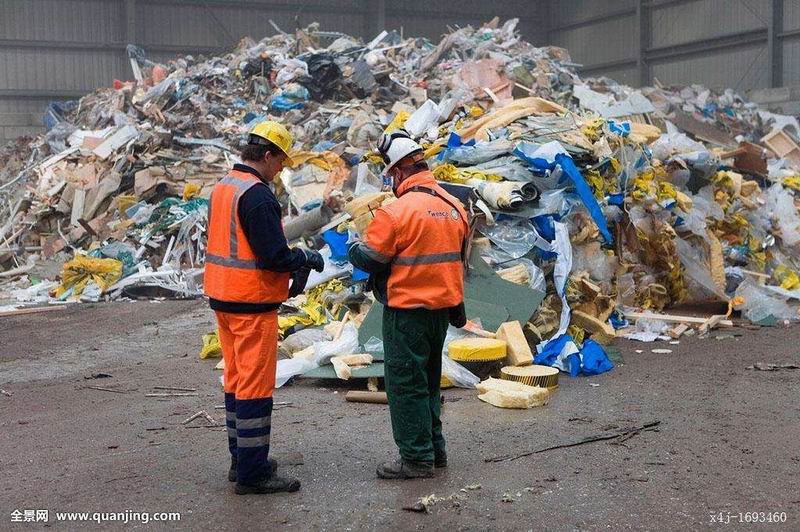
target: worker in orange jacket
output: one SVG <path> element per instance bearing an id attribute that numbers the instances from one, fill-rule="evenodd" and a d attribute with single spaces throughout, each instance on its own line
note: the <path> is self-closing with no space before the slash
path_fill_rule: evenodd
<path id="1" fill-rule="evenodd" d="M 236 482 L 236 494 L 287 492 L 297 491 L 301 485 L 298 479 L 276 475 L 277 464 L 268 458 L 271 427 L 272 399 L 276 378 L 278 327 L 277 309 L 287 298 L 302 292 L 311 269 L 322 271 L 325 262 L 317 251 L 288 247 L 281 223 L 281 207 L 268 185 L 286 163 L 293 140 L 288 130 L 277 122 L 267 121 L 255 126 L 241 155 L 243 163 L 237 164 L 214 188 L 210 198 L 208 236 L 204 281 L 204 290 L 216 315 L 224 362 L 224 385 L 228 438 L 231 461 L 228 479 Z"/>
<path id="2" fill-rule="evenodd" d="M 376 297 L 383 305 L 383 333 L 385 360 L 385 382 L 394 439 L 400 451 L 400 459 L 380 464 L 377 469 L 378 477 L 389 479 L 407 479 L 433 476 L 434 468 L 447 467 L 447 458 L 440 416 L 440 387 L 443 347 L 449 322 L 461 328 L 466 322 L 463 301 L 463 255 L 469 227 L 465 211 L 460 202 L 437 184 L 424 159 L 422 147 L 401 130 L 382 137 L 378 149 L 386 164 L 386 172 L 392 179 L 392 188 L 397 200 L 377 210 L 363 240 L 352 244 L 349 249 L 349 258 L 355 266 L 371 274 L 370 281 Z"/>

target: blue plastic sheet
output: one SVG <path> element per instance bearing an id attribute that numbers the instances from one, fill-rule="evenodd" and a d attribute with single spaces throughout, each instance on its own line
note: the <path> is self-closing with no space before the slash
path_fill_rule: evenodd
<path id="1" fill-rule="evenodd" d="M 347 247 L 348 233 L 340 233 L 335 229 L 331 229 L 323 233 L 323 239 L 329 246 L 331 250 L 331 260 L 338 263 L 349 262 L 347 254 Z M 353 267 L 352 277 L 353 281 L 360 281 L 368 278 L 369 274 L 363 271 Z"/>
<path id="2" fill-rule="evenodd" d="M 573 378 L 581 374 L 589 376 L 602 374 L 614 368 L 613 364 L 600 344 L 591 339 L 585 340 L 582 348 L 578 348 L 571 336 L 567 334 L 562 334 L 550 340 L 542 350 L 534 358 L 534 364 L 547 365 L 569 373 Z"/>
<path id="3" fill-rule="evenodd" d="M 613 240 L 607 226 L 605 217 L 591 190 L 572 160 L 568 155 L 559 153 L 555 157 L 555 161 L 570 178 L 575 186 L 577 192 L 598 228 L 602 236 L 606 243 L 610 244 Z"/>
<path id="4" fill-rule="evenodd" d="M 270 109 L 285 111 L 304 108 L 305 102 L 300 101 L 296 101 L 287 97 L 283 96 L 274 96 L 270 102 Z"/>
<path id="5" fill-rule="evenodd" d="M 610 132 L 623 137 L 629 137 L 631 130 L 631 126 L 630 122 L 618 122 L 614 120 L 610 119 L 607 121 L 608 127 Z"/>

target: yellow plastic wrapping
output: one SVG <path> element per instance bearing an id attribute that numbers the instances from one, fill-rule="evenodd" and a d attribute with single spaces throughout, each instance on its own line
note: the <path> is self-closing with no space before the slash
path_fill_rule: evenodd
<path id="1" fill-rule="evenodd" d="M 194 183 L 186 183 L 183 190 L 182 197 L 183 201 L 187 201 L 191 199 L 199 196 L 202 187 L 198 184 Z"/>
<path id="2" fill-rule="evenodd" d="M 83 255 L 77 255 L 72 259 L 64 264 L 61 276 L 62 281 L 56 290 L 55 295 L 58 299 L 68 291 L 73 288 L 72 297 L 80 296 L 88 283 L 92 281 L 100 287 L 103 293 L 121 278 L 123 265 L 121 261 L 109 258 L 96 258 Z"/>
<path id="3" fill-rule="evenodd" d="M 395 130 L 403 128 L 410 115 L 409 111 L 401 110 L 395 116 L 392 120 L 387 126 L 384 131 L 385 133 L 389 133 Z"/>
<path id="4" fill-rule="evenodd" d="M 202 339 L 203 345 L 199 353 L 199 357 L 202 359 L 222 357 L 222 350 L 217 331 L 203 335 Z"/>
<path id="5" fill-rule="evenodd" d="M 299 313 L 286 316 L 278 316 L 278 327 L 282 336 L 288 328 L 300 324 L 306 326 L 317 326 L 322 325 L 328 322 L 328 311 L 335 316 L 342 304 L 331 305 L 329 309 L 324 299 L 324 293 L 329 292 L 335 293 L 344 289 L 340 279 L 333 279 L 308 291 L 306 295 L 306 301 L 301 305 Z"/>

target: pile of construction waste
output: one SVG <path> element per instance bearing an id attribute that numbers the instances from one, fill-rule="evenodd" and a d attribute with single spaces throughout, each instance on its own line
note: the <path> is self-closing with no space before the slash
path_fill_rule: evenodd
<path id="1" fill-rule="evenodd" d="M 127 297 L 195 297 L 201 294 L 209 192 L 234 161 L 250 127 L 268 117 L 285 123 L 297 139 L 292 167 L 284 170 L 274 187 L 285 208 L 287 237 L 323 250 L 328 268 L 310 280 L 308 293 L 291 301 L 281 312 L 285 375 L 326 370 L 369 377 L 383 374 L 372 359 L 382 351 L 375 306 L 364 288 L 365 276 L 346 260 L 347 232 L 363 234 L 376 208 L 393 198 L 384 190 L 375 142 L 383 132 L 402 127 L 420 141 L 436 178 L 476 214 L 466 293 L 471 332 L 453 332 L 453 336 L 491 336 L 505 324 L 518 322 L 532 355 L 519 357 L 520 345 L 502 352 L 516 363 L 536 362 L 576 373 L 598 373 L 612 367 L 602 349 L 618 336 L 652 340 L 726 325 L 733 309 L 759 325 L 797 319 L 800 302 L 800 217 L 794 195 L 800 188 L 800 127 L 794 118 L 767 113 L 728 89 L 720 93 L 697 86 L 630 88 L 605 78 L 581 80 L 566 50 L 554 47 L 537 48 L 520 39 L 515 21 L 492 21 L 480 28 L 465 27 L 448 33 L 438 44 L 385 31 L 369 42 L 310 28 L 257 41 L 246 39 L 228 55 L 209 58 L 186 56 L 162 65 L 148 61 L 143 51 L 130 47 L 135 81 L 119 81 L 71 103 L 51 104 L 45 116 L 48 131 L 35 139 L 21 139 L 0 150 L 0 269 L 0 291 L 11 305 Z M 655 313 L 687 303 L 722 306 L 708 320 Z M 332 358 L 371 352 L 370 363 L 350 372 Z M 475 384 L 473 373 L 445 365 L 452 382 Z M 45 262 L 64 264 L 58 278 L 39 277 L 37 266 Z"/>

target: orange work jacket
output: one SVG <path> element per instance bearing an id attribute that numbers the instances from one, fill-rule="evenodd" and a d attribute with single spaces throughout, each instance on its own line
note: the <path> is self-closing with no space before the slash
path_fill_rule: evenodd
<path id="1" fill-rule="evenodd" d="M 408 177 L 396 190 L 397 200 L 379 209 L 366 231 L 364 251 L 371 259 L 392 264 L 387 284 L 387 303 L 388 307 L 406 309 L 414 308 L 441 309 L 462 304 L 464 275 L 462 263 L 462 249 L 469 230 L 466 213 L 459 201 L 437 184 L 431 172 L 426 170 Z"/>
<path id="2" fill-rule="evenodd" d="M 208 297 L 222 301 L 238 303 L 279 303 L 285 301 L 288 297 L 290 273 L 275 272 L 258 267 L 257 259 L 248 242 L 240 222 L 238 211 L 239 200 L 245 192 L 253 186 L 267 186 L 252 174 L 233 169 L 229 174 L 215 185 L 210 198 L 208 233 L 204 278 L 204 292 Z"/>

